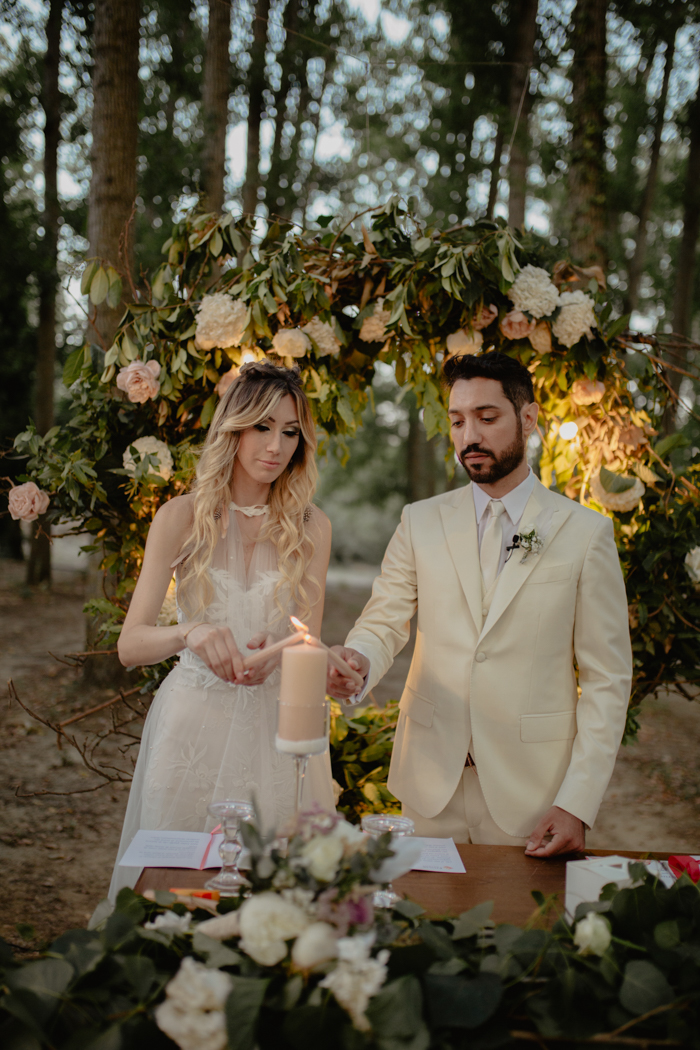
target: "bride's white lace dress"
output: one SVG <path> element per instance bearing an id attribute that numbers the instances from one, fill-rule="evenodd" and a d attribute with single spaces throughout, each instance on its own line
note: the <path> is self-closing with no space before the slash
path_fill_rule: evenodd
<path id="1" fill-rule="evenodd" d="M 251 687 L 231 685 L 216 677 L 194 653 L 186 649 L 155 695 L 145 723 L 110 891 L 112 900 L 121 887 L 134 884 L 142 869 L 119 867 L 119 860 L 139 828 L 206 832 L 214 826 L 206 807 L 213 801 L 229 798 L 255 800 L 265 824 L 280 826 L 294 811 L 294 771 L 290 756 L 276 753 L 274 745 L 280 678 L 279 666 L 261 685 Z M 280 576 L 275 546 L 268 541 L 257 543 L 247 570 L 237 516 L 232 510 L 229 529 L 216 547 L 210 573 L 215 594 L 204 615 L 197 618 L 230 628 L 241 653 L 253 635 L 264 630 L 277 638 L 287 636 L 290 607 L 282 618 L 273 595 Z M 318 803 L 325 809 L 334 809 L 329 754 L 311 758 L 305 780 L 303 805 Z M 185 620 L 178 606 L 178 621 Z"/>

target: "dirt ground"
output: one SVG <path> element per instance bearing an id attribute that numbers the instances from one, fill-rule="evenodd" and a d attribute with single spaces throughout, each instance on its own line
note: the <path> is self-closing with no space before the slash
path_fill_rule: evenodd
<path id="1" fill-rule="evenodd" d="M 97 779 L 83 768 L 78 755 L 70 749 L 57 750 L 54 734 L 37 724 L 9 697 L 0 704 L 0 935 L 26 952 L 70 927 L 84 925 L 97 902 L 106 894 L 129 789 L 119 784 L 88 792 Z M 597 823 L 588 840 L 591 847 L 700 853 L 700 704 L 668 699 L 645 704 L 638 742 L 622 750 Z M 48 651 L 59 655 L 84 649 L 83 575 L 59 568 L 51 590 L 24 588 L 22 565 L 0 561 L 0 676 L 3 682 L 12 678 L 20 696 L 31 708 L 58 721 L 107 700 L 114 690 L 86 686 L 80 672 L 57 662 Z M 367 573 L 357 573 L 358 586 L 342 573 L 329 584 L 323 634 L 328 643 L 341 642 L 362 608 L 369 592 Z M 375 691 L 377 703 L 400 694 L 408 667 L 410 645 Z M 79 725 L 96 730 L 108 724 L 108 714 L 102 713 Z M 68 792 L 78 788 L 83 794 L 24 796 L 43 791 Z M 107 755 L 124 763 L 114 746 Z M 34 939 L 23 923 L 35 927 Z"/>

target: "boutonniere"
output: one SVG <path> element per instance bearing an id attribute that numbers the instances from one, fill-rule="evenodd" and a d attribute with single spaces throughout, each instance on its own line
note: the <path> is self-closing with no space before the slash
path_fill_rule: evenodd
<path id="1" fill-rule="evenodd" d="M 512 551 L 517 549 L 523 552 L 520 563 L 524 563 L 530 555 L 537 555 L 542 551 L 551 523 L 553 512 L 549 509 L 540 514 L 532 525 L 523 525 L 520 529 L 519 533 L 513 536 L 513 543 L 505 549 L 509 552 L 506 561 L 510 558 Z"/>

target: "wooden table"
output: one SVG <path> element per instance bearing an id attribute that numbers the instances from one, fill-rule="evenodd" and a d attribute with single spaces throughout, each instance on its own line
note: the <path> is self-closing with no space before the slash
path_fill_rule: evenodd
<path id="1" fill-rule="evenodd" d="M 563 907 L 566 860 L 582 859 L 584 855 L 568 855 L 547 860 L 526 857 L 521 847 L 478 845 L 457 845 L 467 874 L 454 874 L 413 871 L 394 881 L 395 890 L 422 905 L 431 916 L 457 915 L 484 901 L 494 900 L 493 918 L 496 923 L 524 924 L 532 914 L 536 906 L 531 895 L 531 890 L 540 890 L 544 895 L 558 894 Z M 185 869 L 146 868 L 136 884 L 136 892 L 142 893 L 147 889 L 167 890 L 171 887 L 201 888 L 214 872 Z M 624 851 L 622 855 L 632 858 L 666 859 L 667 854 Z M 585 855 L 605 856 L 612 855 L 617 851 L 589 850 Z"/>

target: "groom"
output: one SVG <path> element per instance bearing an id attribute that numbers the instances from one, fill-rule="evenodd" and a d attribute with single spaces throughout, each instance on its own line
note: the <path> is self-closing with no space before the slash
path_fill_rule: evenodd
<path id="1" fill-rule="evenodd" d="M 417 613 L 417 642 L 400 709 L 388 785 L 416 826 L 416 835 L 454 838 L 456 842 L 523 845 L 530 856 L 544 857 L 585 848 L 585 828 L 592 826 L 612 773 L 625 722 L 632 668 L 626 597 L 611 520 L 545 488 L 527 466 L 526 443 L 536 426 L 538 410 L 528 369 L 501 353 L 451 358 L 444 367 L 454 448 L 473 484 L 406 506 L 364 611 L 339 652 L 367 678 L 364 692 L 354 696 L 352 683 L 331 670 L 327 691 L 339 698 L 355 703 L 382 678 L 408 639 L 410 620 Z"/>

